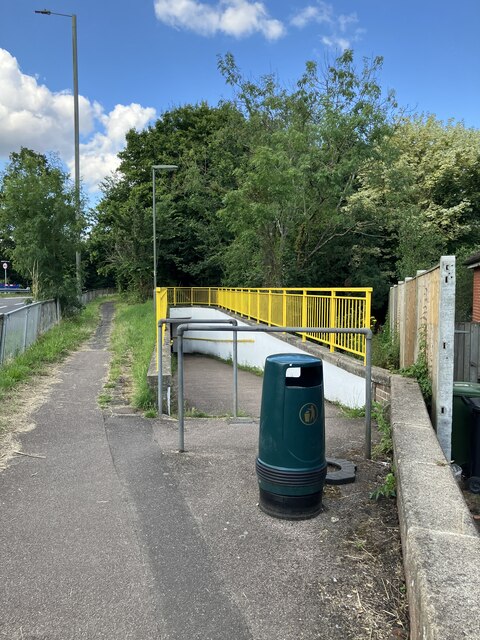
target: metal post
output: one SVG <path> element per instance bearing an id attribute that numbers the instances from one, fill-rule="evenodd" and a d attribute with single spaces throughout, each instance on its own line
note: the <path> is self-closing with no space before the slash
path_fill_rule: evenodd
<path id="1" fill-rule="evenodd" d="M 232 356 L 233 364 L 233 416 L 236 417 L 238 416 L 238 335 L 235 330 L 233 333 L 233 352 Z"/>
<path id="2" fill-rule="evenodd" d="M 155 167 L 152 167 L 152 173 L 153 207 L 152 215 L 153 249 L 153 291 L 154 313 L 155 321 L 156 319 L 156 299 L 157 277 L 157 266 L 156 243 L 156 196 L 155 173 Z"/>
<path id="3" fill-rule="evenodd" d="M 28 305 L 25 309 L 25 319 L 24 328 L 23 347 L 23 351 L 25 351 L 26 350 L 27 342 L 28 326 L 29 312 L 29 307 Z"/>
<path id="4" fill-rule="evenodd" d="M 3 322 L 1 328 L 2 336 L 1 334 L 0 351 L 0 364 L 3 364 L 5 357 L 5 345 L 7 333 L 7 325 L 9 321 L 10 316 L 7 314 L 8 315 L 3 315 Z"/>
<path id="5" fill-rule="evenodd" d="M 336 325 L 336 291 L 332 289 L 330 300 L 329 319 L 330 327 L 335 329 Z M 330 339 L 330 352 L 334 352 L 335 348 L 335 336 L 332 332 Z"/>
<path id="6" fill-rule="evenodd" d="M 75 13 L 72 16 L 72 40 L 73 62 L 73 79 L 74 101 L 74 134 L 75 158 L 74 162 L 75 170 L 75 195 L 76 219 L 79 226 L 79 237 L 80 235 L 81 206 L 80 201 L 80 163 L 79 140 L 79 100 L 78 77 L 77 35 L 77 19 Z M 81 254 L 79 246 L 76 252 L 76 268 L 77 290 L 78 297 L 80 298 L 82 289 L 81 266 Z M 80 237 L 77 239 L 80 241 Z"/>
<path id="7" fill-rule="evenodd" d="M 370 330 L 365 334 L 366 342 L 366 363 L 365 378 L 366 382 L 365 395 L 365 455 L 366 459 L 371 459 L 371 416 L 372 394 L 372 333 Z"/>
<path id="8" fill-rule="evenodd" d="M 79 103 L 78 80 L 77 30 L 76 15 L 59 13 L 45 9 L 43 10 L 35 10 L 35 14 L 52 15 L 71 18 L 72 28 L 73 78 L 74 117 L 74 166 L 75 174 L 74 178 L 75 190 L 75 211 L 77 224 L 79 225 L 79 236 L 78 240 L 80 245 L 80 221 L 81 217 L 80 204 L 80 165 L 79 142 Z M 78 247 L 75 254 L 76 269 L 77 291 L 78 298 L 80 299 L 82 286 L 81 273 L 81 254 Z"/>
<path id="9" fill-rule="evenodd" d="M 178 421 L 179 425 L 178 438 L 178 450 L 180 453 L 184 452 L 184 388 L 183 343 L 183 334 L 177 334 L 178 356 Z"/>
<path id="10" fill-rule="evenodd" d="M 154 265 L 153 278 L 154 290 L 153 294 L 154 308 L 154 313 L 155 321 L 157 321 L 156 300 L 157 278 L 157 251 L 156 228 L 156 193 L 155 174 L 155 170 L 170 172 L 178 169 L 178 165 L 152 165 L 152 191 L 153 189 L 152 198 L 153 202 L 152 203 L 153 208 L 152 215 L 153 250 L 153 259 Z"/>
<path id="11" fill-rule="evenodd" d="M 157 325 L 157 347 L 158 351 L 157 358 L 158 362 L 157 381 L 157 403 L 159 417 L 163 415 L 163 378 L 162 380 L 163 372 L 163 341 L 162 337 L 163 333 L 163 323 L 161 319 Z"/>

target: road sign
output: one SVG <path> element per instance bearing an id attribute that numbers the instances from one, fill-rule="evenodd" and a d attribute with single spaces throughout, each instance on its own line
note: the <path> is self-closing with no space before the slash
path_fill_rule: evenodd
<path id="1" fill-rule="evenodd" d="M 8 263 L 4 262 L 3 264 L 3 268 L 5 271 L 8 267 Z"/>

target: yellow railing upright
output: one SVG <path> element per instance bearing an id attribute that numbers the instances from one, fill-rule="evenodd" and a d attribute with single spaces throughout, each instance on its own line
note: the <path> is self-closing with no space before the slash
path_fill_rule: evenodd
<path id="1" fill-rule="evenodd" d="M 211 306 L 225 309 L 252 320 L 272 326 L 318 327 L 351 329 L 370 328 L 372 288 L 230 288 L 208 287 L 170 287 L 157 289 L 157 320 L 167 317 L 168 306 Z M 301 333 L 302 341 L 309 339 L 329 347 L 330 351 L 340 350 L 362 357 L 365 363 L 366 353 L 365 336 L 349 334 L 311 334 Z"/>

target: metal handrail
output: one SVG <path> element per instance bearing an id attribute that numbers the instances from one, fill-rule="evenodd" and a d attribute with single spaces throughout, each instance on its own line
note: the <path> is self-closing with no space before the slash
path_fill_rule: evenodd
<path id="1" fill-rule="evenodd" d="M 183 335 L 185 331 L 201 329 L 203 331 L 233 331 L 235 335 L 239 331 L 265 333 L 299 333 L 305 331 L 316 333 L 328 333 L 332 332 L 339 333 L 354 333 L 364 335 L 366 343 L 365 392 L 365 459 L 371 459 L 371 413 L 372 391 L 372 331 L 368 329 L 336 329 L 312 327 L 262 327 L 241 325 L 232 327 L 203 325 L 197 326 L 196 322 L 181 324 L 177 327 L 178 349 L 178 406 L 179 452 L 184 452 L 184 374 L 183 351 Z"/>
<path id="2" fill-rule="evenodd" d="M 265 287 L 253 288 L 231 287 L 168 287 L 157 289 L 158 301 L 162 298 L 165 309 L 163 316 L 167 315 L 166 309 L 167 305 L 213 306 L 225 309 L 268 326 L 306 326 L 327 327 L 331 329 L 369 329 L 370 324 L 372 288 L 318 287 L 301 287 L 283 288 Z M 327 346 L 332 352 L 338 349 L 362 357 L 365 364 L 365 342 L 362 336 L 349 335 L 339 336 L 333 332 L 320 334 L 311 332 L 302 332 L 302 342 L 308 338 Z"/>
<path id="3" fill-rule="evenodd" d="M 159 415 L 163 415 L 163 342 L 162 338 L 163 332 L 163 326 L 167 324 L 172 325 L 176 324 L 180 325 L 185 322 L 185 318 L 163 318 L 158 321 L 157 328 L 158 357 L 157 388 L 157 404 Z M 237 333 L 234 333 L 232 362 L 233 362 L 233 384 L 234 388 L 233 401 L 233 414 L 235 418 L 238 412 L 237 385 L 238 368 L 237 365 Z M 206 324 L 210 325 L 217 324 L 228 324 L 234 326 L 238 325 L 238 320 L 229 318 L 227 319 L 203 319 L 195 320 L 195 324 Z"/>

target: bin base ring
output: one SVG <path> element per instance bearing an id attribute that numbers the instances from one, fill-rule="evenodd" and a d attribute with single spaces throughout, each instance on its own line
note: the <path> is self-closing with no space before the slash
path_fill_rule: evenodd
<path id="1" fill-rule="evenodd" d="M 274 493 L 259 488 L 259 506 L 262 511 L 270 516 L 282 519 L 295 520 L 300 520 L 313 518 L 320 514 L 322 510 L 322 495 L 323 489 L 318 492 L 312 494 L 301 496 L 287 496 Z"/>

